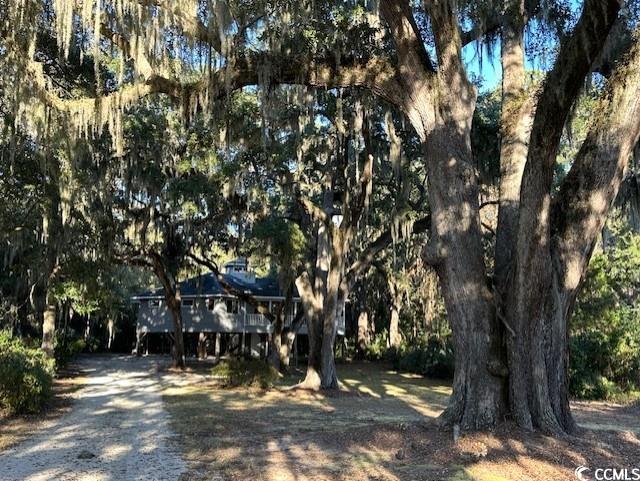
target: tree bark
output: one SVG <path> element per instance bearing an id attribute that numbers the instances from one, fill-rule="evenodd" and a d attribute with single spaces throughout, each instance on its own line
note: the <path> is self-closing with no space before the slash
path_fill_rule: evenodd
<path id="1" fill-rule="evenodd" d="M 362 310 L 359 314 L 357 322 L 357 346 L 358 352 L 360 356 L 364 356 L 370 340 L 369 329 L 369 314 L 367 310 Z"/>
<path id="2" fill-rule="evenodd" d="M 203 332 L 200 332 L 198 338 L 198 344 L 197 351 L 198 359 L 206 359 L 207 353 L 207 334 Z"/>
<path id="3" fill-rule="evenodd" d="M 315 390 L 337 386 L 337 377 L 333 360 L 333 346 L 328 360 L 322 357 L 327 355 L 323 348 L 325 333 L 324 325 L 325 323 L 323 306 L 311 287 L 308 276 L 305 272 L 296 279 L 296 285 L 300 294 L 302 305 L 307 323 L 307 328 L 309 344 L 307 371 L 305 378 L 299 386 L 304 389 L 310 389 Z"/>
<path id="4" fill-rule="evenodd" d="M 481 429 L 494 426 L 505 412 L 504 369 L 499 356 L 498 328 L 495 320 L 492 295 L 487 286 L 481 236 L 477 182 L 473 168 L 470 140 L 471 120 L 475 106 L 476 92 L 466 77 L 461 56 L 461 42 L 457 15 L 452 2 L 444 0 L 431 2 L 429 7 L 438 58 L 438 75 L 434 74 L 416 27 L 408 2 L 387 0 L 381 3 L 382 13 L 390 28 L 398 55 L 399 71 L 403 72 L 403 102 L 401 106 L 421 140 L 427 164 L 429 204 L 431 211 L 431 240 L 424 252 L 424 261 L 434 266 L 439 278 L 453 334 L 455 357 L 455 371 L 452 396 L 441 419 L 444 424 L 458 424 L 467 429 Z"/>
<path id="5" fill-rule="evenodd" d="M 55 342 L 55 331 L 56 309 L 56 304 L 50 299 L 46 304 L 43 316 L 43 334 L 41 348 L 49 358 L 54 358 Z"/>
<path id="6" fill-rule="evenodd" d="M 558 315 L 558 279 L 551 249 L 552 244 L 550 215 L 554 167 L 561 134 L 571 108 L 594 61 L 598 55 L 621 6 L 617 1 L 586 0 L 582 15 L 571 36 L 561 47 L 554 69 L 548 74 L 539 98 L 532 129 L 528 154 L 522 181 L 517 237 L 514 251 L 512 288 L 507 293 L 505 308 L 507 323 L 514 332 L 508 337 L 509 391 L 511 412 L 519 425 L 529 429 L 536 427 L 545 432 L 558 434 L 572 431 L 575 425 L 569 410 L 567 370 L 568 364 L 568 310 L 562 309 L 564 315 Z"/>
<path id="7" fill-rule="evenodd" d="M 179 288 L 174 276 L 169 271 L 166 267 L 160 254 L 153 252 L 148 255 L 151 259 L 154 272 L 162 284 L 166 302 L 172 317 L 174 329 L 173 366 L 182 369 L 186 366 L 183 332 L 183 324 L 181 310 L 181 297 Z"/>
<path id="8" fill-rule="evenodd" d="M 501 297 L 508 287 L 510 266 L 512 262 L 512 252 L 516 241 L 521 182 L 528 151 L 529 139 L 535 106 L 535 95 L 526 91 L 525 56 L 524 52 L 525 4 L 524 0 L 510 0 L 506 2 L 501 35 L 502 94 L 499 202 L 498 221 L 496 233 L 494 278 L 497 293 Z"/>
<path id="9" fill-rule="evenodd" d="M 284 330 L 287 315 L 291 308 L 293 297 L 293 286 L 292 284 L 287 287 L 284 301 L 276 311 L 274 320 L 272 324 L 272 333 L 269 342 L 269 352 L 268 361 L 278 371 L 282 370 L 285 365 L 288 367 L 288 358 L 289 354 L 286 341 L 283 343 Z"/>
<path id="10" fill-rule="evenodd" d="M 389 331 L 388 346 L 392 349 L 397 349 L 400 347 L 402 340 L 399 323 L 400 313 L 402 298 L 402 293 L 394 276 L 394 272 L 384 269 L 384 274 L 387 278 L 387 282 L 390 298 L 390 314 Z"/>

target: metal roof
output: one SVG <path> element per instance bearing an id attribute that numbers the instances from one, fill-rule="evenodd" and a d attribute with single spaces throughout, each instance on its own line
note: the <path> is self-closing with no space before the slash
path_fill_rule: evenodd
<path id="1" fill-rule="evenodd" d="M 243 280 L 231 274 L 221 274 L 225 281 L 235 289 L 242 291 L 255 297 L 284 297 L 284 293 L 280 290 L 278 281 L 276 277 L 255 278 L 255 282 L 251 283 Z M 188 279 L 180 283 L 180 292 L 182 297 L 206 297 L 232 295 L 226 292 L 213 273 L 208 273 Z M 161 288 L 156 290 L 142 293 L 133 297 L 133 299 L 156 298 L 164 298 L 164 290 Z M 297 291 L 294 287 L 294 297 L 298 297 Z"/>

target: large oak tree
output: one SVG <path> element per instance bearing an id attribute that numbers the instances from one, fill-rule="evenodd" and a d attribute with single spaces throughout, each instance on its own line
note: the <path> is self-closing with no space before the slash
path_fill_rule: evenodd
<path id="1" fill-rule="evenodd" d="M 415 4 L 405 0 L 379 0 L 369 12 L 354 2 L 238 2 L 218 0 L 200 3 L 187 0 L 55 1 L 53 7 L 39 0 L 21 0 L 2 7 L 8 11 L 1 26 L 9 54 L 6 58 L 21 66 L 23 78 L 35 79 L 21 84 L 15 101 L 34 112 L 33 98 L 84 134 L 109 127 L 117 154 L 125 149 L 120 140 L 122 111 L 145 95 L 165 94 L 183 106 L 185 117 L 197 111 L 222 112 L 229 92 L 248 86 L 293 83 L 319 88 L 364 87 L 402 112 L 415 131 L 427 162 L 431 237 L 423 258 L 436 267 L 452 330 L 456 356 L 453 392 L 443 420 L 469 428 L 493 427 L 509 411 L 521 426 L 557 433 L 573 430 L 567 391 L 567 328 L 574 300 L 597 236 L 615 196 L 640 130 L 640 51 L 636 42 L 608 79 L 598 116 L 557 193 L 553 188 L 554 166 L 562 131 L 588 74 L 596 67 L 624 2 L 617 0 L 585 0 L 578 21 L 560 40 L 554 63 L 534 95 L 525 89 L 524 30 L 543 2 L 519 0 L 493 1 L 495 15 L 467 33 L 456 0 L 433 0 Z M 476 38 L 497 33 L 502 43 L 503 89 L 500 206 L 494 277 L 487 270 L 481 238 L 477 179 L 472 160 L 470 133 L 477 92 L 467 76 L 461 48 Z M 91 56 L 95 66 L 96 89 L 81 96 L 56 90 L 57 63 L 41 51 L 36 33 L 53 33 L 57 38 L 60 57 Z M 120 59 L 119 76 L 105 78 L 104 58 Z M 324 386 L 333 386 L 333 373 L 320 371 Z M 332 349 L 323 350 L 324 356 L 332 356 Z"/>

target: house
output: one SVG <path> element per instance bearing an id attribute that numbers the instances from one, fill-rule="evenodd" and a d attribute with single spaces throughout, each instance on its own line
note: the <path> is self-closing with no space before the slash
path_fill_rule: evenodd
<path id="1" fill-rule="evenodd" d="M 191 333 L 198 333 L 200 339 L 215 335 L 214 355 L 218 355 L 223 350 L 239 349 L 256 357 L 268 355 L 268 338 L 274 328 L 268 318 L 258 312 L 257 307 L 239 299 L 223 287 L 214 274 L 210 273 L 186 280 L 180 284 L 180 290 L 182 306 L 183 332 L 187 335 Z M 277 279 L 272 277 L 259 278 L 248 267 L 248 260 L 240 258 L 224 264 L 222 274 L 224 281 L 236 291 L 240 291 L 250 295 L 271 312 L 285 299 Z M 134 296 L 133 301 L 139 304 L 136 327 L 137 351 L 141 348 L 145 340 L 154 335 L 165 335 L 171 337 L 174 330 L 172 316 L 165 302 L 163 290 L 159 289 Z M 292 305 L 285 319 L 285 326 L 290 326 L 296 314 L 301 307 L 297 291 L 295 291 Z M 337 325 L 338 335 L 344 335 L 345 327 L 345 309 L 343 304 L 339 310 Z M 307 326 L 303 323 L 298 332 L 298 336 L 307 336 Z"/>

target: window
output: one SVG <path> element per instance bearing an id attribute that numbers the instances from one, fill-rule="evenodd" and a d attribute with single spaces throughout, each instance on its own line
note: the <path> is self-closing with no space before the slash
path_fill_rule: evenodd
<path id="1" fill-rule="evenodd" d="M 193 307 L 194 303 L 194 300 L 192 299 L 183 299 L 182 302 L 182 307 Z"/>
<path id="2" fill-rule="evenodd" d="M 149 300 L 149 306 L 152 307 L 159 307 L 161 304 L 161 300 L 156 299 L 153 299 Z"/>
<path id="3" fill-rule="evenodd" d="M 238 304 L 237 300 L 233 299 L 227 299 L 226 302 L 226 308 L 227 312 L 233 314 L 237 314 L 238 312 Z"/>

